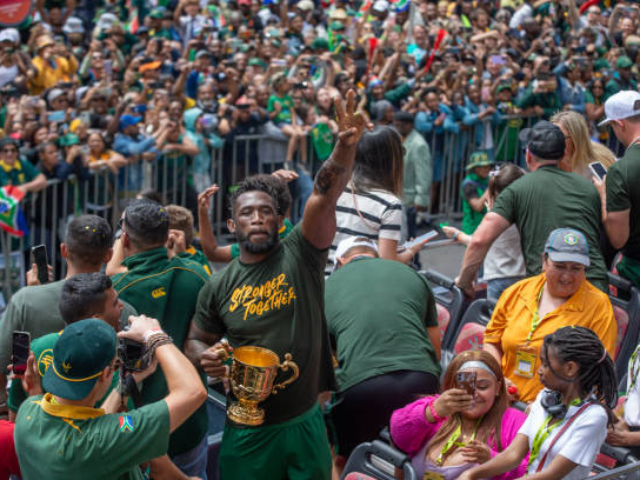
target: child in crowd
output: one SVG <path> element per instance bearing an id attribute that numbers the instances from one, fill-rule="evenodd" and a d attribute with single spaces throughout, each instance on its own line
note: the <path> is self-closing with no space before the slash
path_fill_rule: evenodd
<path id="1" fill-rule="evenodd" d="M 552 334 L 546 336 L 540 353 L 542 362 L 538 374 L 545 388 L 531 406 L 527 419 L 513 442 L 501 453 L 482 465 L 463 473 L 459 478 L 463 480 L 486 479 L 514 470 L 529 453 L 527 478 L 540 478 L 574 480 L 587 478 L 607 433 L 607 425 L 612 419 L 611 409 L 615 407 L 618 398 L 614 363 L 596 334 L 588 328 L 572 326 L 560 328 Z"/>
<path id="2" fill-rule="evenodd" d="M 487 282 L 487 297 L 497 300 L 505 289 L 524 278 L 526 272 L 522 253 L 519 232 L 514 223 L 498 237 L 491 247 L 485 259 L 483 267 L 483 277 Z M 524 170 L 513 164 L 504 164 L 496 171 L 491 172 L 486 196 L 488 209 L 490 211 L 498 196 L 502 191 L 525 174 Z M 444 226 L 443 231 L 449 238 L 453 238 L 459 242 L 469 246 L 472 237 L 453 227 Z"/>
<path id="3" fill-rule="evenodd" d="M 468 173 L 463 180 L 461 187 L 462 207 L 463 211 L 462 232 L 468 235 L 472 235 L 486 213 L 486 204 L 488 196 L 488 178 L 493 162 L 489 157 L 487 153 L 483 151 L 477 151 L 472 154 L 466 169 Z"/>
<path id="4" fill-rule="evenodd" d="M 169 229 L 182 231 L 184 233 L 186 252 L 179 255 L 184 257 L 201 265 L 210 276 L 212 272 L 206 256 L 201 251 L 194 248 L 192 244 L 194 239 L 194 219 L 192 214 L 187 208 L 176 205 L 167 205 L 166 209 L 169 216 Z"/>

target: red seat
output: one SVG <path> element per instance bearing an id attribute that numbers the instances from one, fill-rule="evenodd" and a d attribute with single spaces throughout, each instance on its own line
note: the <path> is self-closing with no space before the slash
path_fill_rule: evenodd
<path id="1" fill-rule="evenodd" d="M 449 311 L 443 306 L 436 302 L 437 318 L 441 339 L 443 339 L 449 324 L 451 320 L 451 315 Z"/>
<path id="2" fill-rule="evenodd" d="M 356 472 L 351 472 L 343 479 L 346 480 L 376 480 L 375 478 L 365 474 Z"/>
<path id="3" fill-rule="evenodd" d="M 613 307 L 614 314 L 617 324 L 617 337 L 615 354 L 614 361 L 618 356 L 621 346 L 629 325 L 629 315 L 625 310 L 615 304 Z"/>
<path id="4" fill-rule="evenodd" d="M 455 343 L 454 348 L 455 353 L 458 354 L 468 350 L 478 350 L 482 349 L 484 333 L 486 326 L 475 323 L 466 323 L 462 328 Z"/>

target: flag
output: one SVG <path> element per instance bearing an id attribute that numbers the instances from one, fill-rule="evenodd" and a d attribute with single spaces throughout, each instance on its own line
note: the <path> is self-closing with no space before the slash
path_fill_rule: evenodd
<path id="1" fill-rule="evenodd" d="M 410 4 L 410 0 L 397 0 L 392 4 L 396 13 L 398 13 L 406 11 L 409 8 Z"/>
<path id="2" fill-rule="evenodd" d="M 435 40 L 433 48 L 424 70 L 426 74 L 428 71 L 434 59 L 436 51 L 438 50 L 442 41 L 446 35 L 447 33 L 444 29 L 439 29 L 436 40 Z"/>
<path id="3" fill-rule="evenodd" d="M 25 194 L 21 190 L 14 186 L 5 186 L 0 189 L 0 228 L 15 236 L 22 237 L 28 234 L 28 227 L 27 222 L 21 208 L 20 203 Z"/>
<path id="4" fill-rule="evenodd" d="M 600 1 L 601 0 L 588 0 L 587 2 L 582 5 L 579 9 L 579 13 L 582 14 L 591 6 L 594 5 L 598 5 Z"/>

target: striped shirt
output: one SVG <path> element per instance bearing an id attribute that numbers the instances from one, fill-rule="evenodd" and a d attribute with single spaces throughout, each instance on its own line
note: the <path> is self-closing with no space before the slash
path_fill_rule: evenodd
<path id="1" fill-rule="evenodd" d="M 350 237 L 365 237 L 377 242 L 381 238 L 392 240 L 401 241 L 401 228 L 403 216 L 402 203 L 398 197 L 388 192 L 380 190 L 375 190 L 365 193 L 352 193 L 351 187 L 348 186 L 338 199 L 336 210 L 337 231 L 329 251 L 328 259 L 325 271 L 325 276 L 329 276 L 333 271 L 335 252 L 340 242 Z"/>

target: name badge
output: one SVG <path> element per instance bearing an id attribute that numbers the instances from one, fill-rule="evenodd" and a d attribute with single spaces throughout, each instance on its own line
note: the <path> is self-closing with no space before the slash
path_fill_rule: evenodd
<path id="1" fill-rule="evenodd" d="M 423 477 L 423 480 L 445 480 L 444 476 L 438 473 L 429 471 L 426 471 Z"/>
<path id="2" fill-rule="evenodd" d="M 516 364 L 513 373 L 518 376 L 526 378 L 533 378 L 535 373 L 535 367 L 537 356 L 537 351 L 531 347 L 521 346 L 516 350 Z"/>

